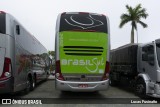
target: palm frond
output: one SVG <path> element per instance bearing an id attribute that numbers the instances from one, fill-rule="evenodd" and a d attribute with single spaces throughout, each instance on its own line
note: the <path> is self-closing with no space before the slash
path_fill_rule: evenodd
<path id="1" fill-rule="evenodd" d="M 130 6 L 128 5 L 126 5 L 127 10 L 129 10 Z"/>
<path id="2" fill-rule="evenodd" d="M 130 15 L 128 14 L 122 14 L 120 18 L 123 20 L 126 19 L 130 19 Z"/>
<path id="3" fill-rule="evenodd" d="M 141 8 L 142 8 L 141 5 L 142 4 L 138 4 L 135 8 L 134 10 L 136 14 L 137 13 L 138 13 Z"/>
<path id="4" fill-rule="evenodd" d="M 142 28 L 147 28 L 149 26 L 147 24 L 141 21 L 136 22 L 140 24 L 144 27 Z"/>
<path id="5" fill-rule="evenodd" d="M 129 19 L 123 19 L 125 20 L 121 20 L 119 27 L 121 28 L 127 23 L 131 20 Z"/>
<path id="6" fill-rule="evenodd" d="M 140 19 L 141 17 L 145 19 L 148 17 L 148 14 L 144 13 L 140 14 L 138 16 Z"/>
<path id="7" fill-rule="evenodd" d="M 148 16 L 147 11 L 146 13 L 146 9 L 144 9 L 140 10 L 137 14 L 138 17 L 141 17 L 146 19 Z"/>
<path id="8" fill-rule="evenodd" d="M 127 5 L 126 6 L 127 10 L 130 15 L 132 15 L 133 11 L 134 12 L 132 7 Z"/>

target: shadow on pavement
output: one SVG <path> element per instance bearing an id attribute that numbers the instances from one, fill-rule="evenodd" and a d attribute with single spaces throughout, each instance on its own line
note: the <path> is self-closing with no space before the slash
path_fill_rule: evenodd
<path id="1" fill-rule="evenodd" d="M 32 91 L 26 92 L 25 90 L 21 90 L 23 91 L 20 91 L 13 93 L 0 94 L 0 99 L 7 98 L 20 98 L 26 95 Z M 45 80 L 43 81 L 41 81 L 37 83 L 35 89 L 33 91 L 45 82 L 47 81 Z"/>
<path id="2" fill-rule="evenodd" d="M 59 97 L 62 98 L 83 98 L 81 99 L 85 98 L 83 99 L 88 98 L 94 98 L 92 99 L 97 98 L 105 98 L 105 96 L 96 91 L 97 92 L 74 92 L 62 91 Z"/>

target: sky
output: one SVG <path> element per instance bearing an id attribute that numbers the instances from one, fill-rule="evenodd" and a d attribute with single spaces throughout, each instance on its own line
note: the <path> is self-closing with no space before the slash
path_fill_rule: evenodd
<path id="1" fill-rule="evenodd" d="M 0 0 L 0 11 L 4 11 L 11 14 L 13 16 L 33 35 L 49 50 L 54 50 L 55 48 L 55 34 L 56 20 L 59 13 L 66 12 L 90 12 L 104 14 L 108 16 L 110 21 L 110 33 L 111 45 L 111 49 L 114 49 L 120 46 L 130 43 L 131 25 L 130 23 L 126 24 L 122 29 L 119 28 L 120 18 L 121 14 L 127 12 L 126 7 L 125 7 L 127 4 L 133 7 L 137 6 L 140 3 L 144 9 L 145 7 L 149 15 L 147 19 L 143 19 L 141 20 L 147 24 L 148 24 L 148 28 L 143 28 L 142 26 L 138 25 L 138 33 L 135 32 L 135 42 L 137 42 L 137 33 L 138 35 L 138 43 L 145 43 L 150 42 L 156 39 L 160 38 L 160 15 L 159 13 L 160 9 L 160 5 L 159 7 L 160 1 L 158 0 Z"/>

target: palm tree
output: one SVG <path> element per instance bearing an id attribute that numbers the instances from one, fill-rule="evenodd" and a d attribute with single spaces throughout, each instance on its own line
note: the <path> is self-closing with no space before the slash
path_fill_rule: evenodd
<path id="1" fill-rule="evenodd" d="M 141 7 L 141 4 L 139 4 L 134 8 L 133 8 L 130 6 L 126 5 L 126 6 L 128 13 L 126 13 L 122 14 L 120 18 L 121 18 L 121 21 L 119 27 L 122 28 L 126 23 L 131 22 L 131 27 L 132 25 L 131 32 L 131 43 L 134 43 L 134 30 L 137 30 L 137 23 L 138 23 L 144 27 L 142 28 L 146 28 L 148 25 L 141 21 L 141 18 L 145 18 L 146 19 L 148 15 L 146 12 L 146 9 Z"/>

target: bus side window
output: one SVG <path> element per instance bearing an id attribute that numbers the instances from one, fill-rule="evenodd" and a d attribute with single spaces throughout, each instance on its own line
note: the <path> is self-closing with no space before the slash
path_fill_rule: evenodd
<path id="1" fill-rule="evenodd" d="M 16 31 L 17 35 L 20 35 L 20 26 L 18 25 L 16 25 Z"/>

